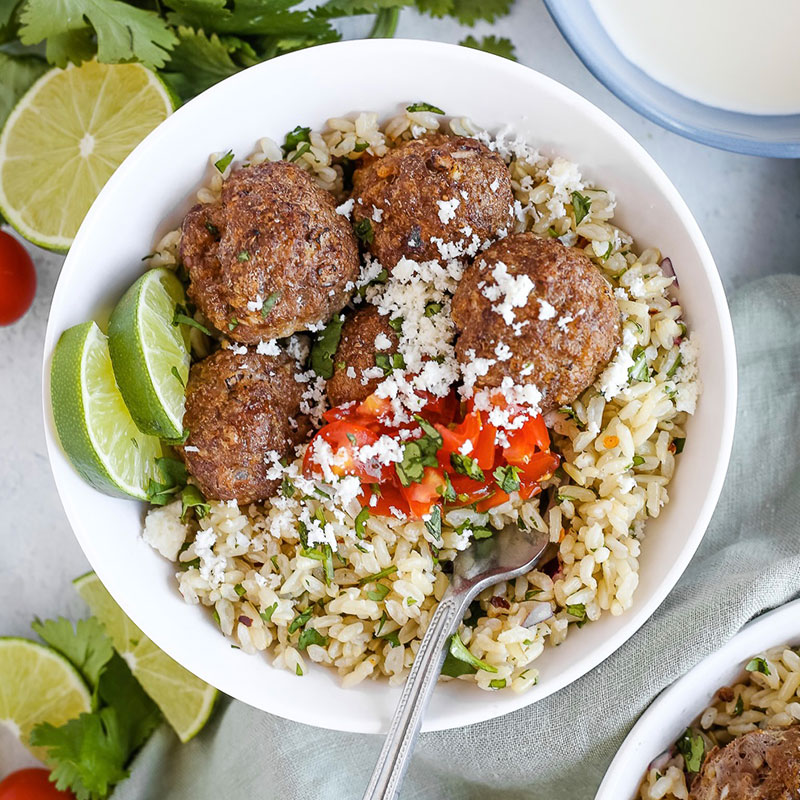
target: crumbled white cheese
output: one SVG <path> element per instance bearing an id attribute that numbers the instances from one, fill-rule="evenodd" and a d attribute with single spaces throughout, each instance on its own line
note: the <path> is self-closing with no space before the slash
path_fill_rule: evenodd
<path id="1" fill-rule="evenodd" d="M 629 371 L 634 364 L 632 352 L 636 344 L 636 337 L 628 327 L 624 327 L 622 343 L 619 348 L 616 355 L 601 374 L 595 384 L 596 388 L 602 393 L 606 400 L 610 400 L 618 394 L 629 383 Z"/>
<path id="2" fill-rule="evenodd" d="M 374 343 L 377 350 L 381 351 L 388 350 L 392 344 L 390 339 L 385 333 L 381 332 L 376 337 Z"/>
<path id="3" fill-rule="evenodd" d="M 240 345 L 233 343 L 231 343 L 229 348 L 231 352 L 237 355 L 246 355 L 248 351 L 247 347 L 244 345 Z"/>
<path id="4" fill-rule="evenodd" d="M 382 220 L 382 218 L 384 210 L 377 207 L 373 205 L 372 212 L 372 220 L 379 224 Z"/>
<path id="5" fill-rule="evenodd" d="M 495 284 L 486 284 L 481 293 L 492 302 L 504 297 L 503 301 L 492 306 L 493 310 L 503 318 L 507 325 L 513 324 L 516 318 L 513 308 L 522 308 L 527 304 L 529 297 L 535 286 L 530 277 L 524 274 L 518 275 L 513 275 L 509 273 L 507 265 L 501 261 L 497 261 L 491 273 Z"/>
<path id="6" fill-rule="evenodd" d="M 357 375 L 355 368 L 352 366 L 348 366 L 346 370 L 346 373 L 347 377 L 351 379 L 356 379 Z"/>
<path id="7" fill-rule="evenodd" d="M 492 192 L 495 193 L 499 187 L 499 178 L 495 178 L 490 184 L 489 187 Z"/>
<path id="8" fill-rule="evenodd" d="M 438 200 L 437 203 L 439 210 L 438 215 L 440 220 L 444 225 L 456 217 L 456 210 L 460 204 L 460 200 L 457 198 L 453 198 L 448 201 Z"/>
<path id="9" fill-rule="evenodd" d="M 256 347 L 256 352 L 261 355 L 275 356 L 280 355 L 281 349 L 274 338 L 267 341 L 261 340 Z"/>
<path id="10" fill-rule="evenodd" d="M 540 306 L 538 317 L 539 320 L 548 320 L 554 318 L 557 313 L 556 309 L 546 300 L 538 298 L 538 302 Z"/>
<path id="11" fill-rule="evenodd" d="M 144 540 L 162 555 L 171 561 L 175 561 L 186 538 L 189 529 L 181 521 L 182 505 L 181 501 L 175 501 L 167 505 L 159 507 L 153 507 L 148 511 L 142 536 Z"/>
<path id="12" fill-rule="evenodd" d="M 249 311 L 253 312 L 257 312 L 261 310 L 263 306 L 263 299 L 261 295 L 257 293 L 255 301 L 247 301 L 247 307 Z"/>
<path id="13" fill-rule="evenodd" d="M 510 347 L 503 342 L 499 342 L 496 346 L 494 351 L 497 358 L 501 362 L 511 360 L 513 353 Z"/>
<path id="14" fill-rule="evenodd" d="M 351 218 L 352 211 L 354 207 L 355 201 L 352 197 L 337 207 L 336 208 L 336 213 L 349 219 Z"/>

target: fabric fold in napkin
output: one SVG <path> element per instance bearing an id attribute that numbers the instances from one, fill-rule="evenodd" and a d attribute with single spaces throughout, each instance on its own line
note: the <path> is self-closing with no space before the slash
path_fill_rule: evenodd
<path id="1" fill-rule="evenodd" d="M 684 576 L 656 613 L 629 642 L 587 676 L 545 700 L 501 718 L 462 729 L 422 735 L 401 795 L 402 800 L 591 800 L 606 769 L 630 727 L 658 693 L 737 632 L 750 618 L 787 601 L 800 592 L 800 361 L 800 276 L 774 276 L 741 289 L 731 303 L 738 352 L 740 396 L 733 455 L 722 497 L 705 538 Z M 116 789 L 113 800 L 218 800 L 222 798 L 256 798 L 268 800 L 359 800 L 381 746 L 381 737 L 330 732 L 284 720 L 225 699 L 200 737 L 181 746 L 172 732 L 161 728 L 135 759 L 130 778 Z"/>

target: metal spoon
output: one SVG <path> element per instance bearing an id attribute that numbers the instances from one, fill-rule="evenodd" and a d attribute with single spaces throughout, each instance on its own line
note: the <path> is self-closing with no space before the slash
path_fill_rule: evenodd
<path id="1" fill-rule="evenodd" d="M 421 643 L 403 690 L 377 763 L 362 800 L 394 800 L 398 793 L 428 705 L 442 668 L 450 638 L 457 630 L 472 600 L 486 588 L 529 571 L 540 561 L 547 548 L 549 538 L 546 534 L 534 531 L 524 531 L 515 525 L 510 525 L 490 538 L 473 541 L 470 547 L 459 553 L 453 562 L 453 574 L 450 584 L 433 616 Z"/>

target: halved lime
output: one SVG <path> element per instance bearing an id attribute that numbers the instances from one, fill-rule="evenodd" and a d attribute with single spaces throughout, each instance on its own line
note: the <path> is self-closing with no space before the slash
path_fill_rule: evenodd
<path id="1" fill-rule="evenodd" d="M 181 325 L 172 325 L 176 306 L 185 302 L 183 287 L 173 272 L 165 268 L 149 270 L 129 288 L 112 312 L 108 327 L 109 349 L 117 384 L 132 417 L 142 432 L 166 439 L 180 439 L 183 433 L 182 422 L 184 412 L 185 388 L 189 371 L 189 353 Z"/>
<path id="2" fill-rule="evenodd" d="M 95 573 L 91 572 L 75 580 L 74 584 L 79 594 L 88 604 L 92 614 L 102 622 L 117 652 L 125 659 L 134 675 L 147 693 L 158 706 L 181 740 L 185 743 L 200 731 L 208 719 L 217 696 L 217 690 L 190 673 L 153 644 L 133 622 L 127 617 L 102 584 Z"/>
<path id="3" fill-rule="evenodd" d="M 63 251 L 69 248 L 83 218 L 100 190 L 120 163 L 146 135 L 170 114 L 174 107 L 169 91 L 155 74 L 140 64 L 105 64 L 89 61 L 81 65 L 51 70 L 34 83 L 12 111 L 0 136 L 0 212 L 26 238 L 43 247 Z"/>
<path id="4" fill-rule="evenodd" d="M 115 382 L 106 336 L 93 321 L 71 327 L 62 334 L 55 349 L 51 369 L 51 400 L 55 423 L 62 446 L 78 472 L 97 489 L 111 495 L 147 499 L 147 488 L 151 477 L 157 481 L 161 479 L 155 461 L 162 453 L 159 439 L 141 433 L 132 419 Z"/>
<path id="5" fill-rule="evenodd" d="M 32 728 L 39 723 L 48 722 L 57 727 L 91 709 L 91 695 L 80 674 L 67 659 L 52 649 L 27 639 L 7 637 L 0 639 L 0 724 L 8 727 L 37 758 L 44 760 L 46 750 L 29 746 L 29 736 Z"/>

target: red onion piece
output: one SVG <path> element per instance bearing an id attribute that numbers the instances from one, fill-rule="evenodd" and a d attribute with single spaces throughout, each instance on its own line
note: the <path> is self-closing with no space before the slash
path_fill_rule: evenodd
<path id="1" fill-rule="evenodd" d="M 660 266 L 664 275 L 667 277 L 675 277 L 675 286 L 679 288 L 679 282 L 671 261 L 670 257 L 664 257 L 660 263 Z"/>
<path id="2" fill-rule="evenodd" d="M 535 602 L 531 611 L 523 623 L 523 627 L 529 628 L 546 620 L 553 616 L 553 612 L 549 602 Z"/>

